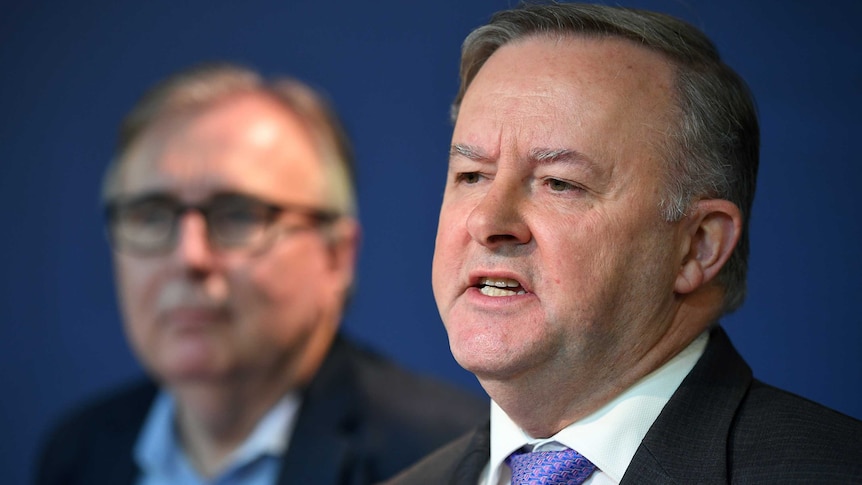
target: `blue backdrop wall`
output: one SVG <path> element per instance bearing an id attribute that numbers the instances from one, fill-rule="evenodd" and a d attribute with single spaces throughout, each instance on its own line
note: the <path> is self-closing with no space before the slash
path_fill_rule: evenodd
<path id="1" fill-rule="evenodd" d="M 293 74 L 329 92 L 355 141 L 359 164 L 361 216 L 365 231 L 358 292 L 345 324 L 348 331 L 412 368 L 482 390 L 451 358 L 430 289 L 430 263 L 449 143 L 448 104 L 456 89 L 460 41 L 472 29 L 515 0 L 254 1 L 44 2 L 5 0 L 0 7 L 0 255 L 0 382 L 5 395 L 0 401 L 0 483 L 27 483 L 38 439 L 62 410 L 91 393 L 139 373 L 121 332 L 97 196 L 102 171 L 111 154 L 118 120 L 147 86 L 176 70 L 203 60 L 225 59 L 241 62 L 270 74 Z M 714 38 L 729 63 L 748 80 L 758 100 L 763 128 L 762 169 L 751 229 L 752 249 L 749 301 L 724 324 L 759 377 L 862 419 L 862 310 L 859 184 L 862 174 L 858 144 L 862 135 L 862 28 L 862 3 L 851 0 L 824 3 L 780 0 L 645 0 L 620 3 L 668 12 L 690 20 Z"/>

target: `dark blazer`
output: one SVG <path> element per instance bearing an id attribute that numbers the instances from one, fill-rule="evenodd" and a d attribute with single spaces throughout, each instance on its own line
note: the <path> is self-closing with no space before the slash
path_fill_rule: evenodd
<path id="1" fill-rule="evenodd" d="M 278 484 L 353 485 L 376 483 L 393 475 L 443 444 L 487 419 L 490 406 L 488 401 L 433 380 L 412 374 L 369 352 L 359 349 L 339 336 L 312 383 L 306 391 L 289 446 L 281 465 Z M 86 407 L 67 418 L 51 434 L 37 467 L 36 485 L 132 485 L 140 473 L 132 455 L 134 445 L 158 388 L 153 383 L 144 382 L 117 392 Z"/>
<path id="2" fill-rule="evenodd" d="M 643 440 L 620 484 L 721 484 L 726 483 L 777 484 L 798 483 L 839 484 L 862 483 L 862 422 L 754 379 L 750 369 L 733 347 L 724 331 L 719 326 L 713 330 L 705 353 L 671 398 Z M 451 484 L 475 485 L 490 456 L 490 428 L 487 424 L 463 436 L 387 483 L 391 485 Z"/>

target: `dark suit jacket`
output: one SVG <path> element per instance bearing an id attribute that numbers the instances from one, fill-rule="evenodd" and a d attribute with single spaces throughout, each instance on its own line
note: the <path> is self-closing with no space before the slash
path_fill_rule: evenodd
<path id="1" fill-rule="evenodd" d="M 862 422 L 753 379 L 750 369 L 738 354 L 721 328 L 716 328 L 702 357 L 674 394 L 644 438 L 622 480 L 621 484 L 673 484 L 772 483 L 839 484 L 862 483 Z M 475 485 L 490 456 L 490 427 L 486 424 L 438 451 L 388 483 L 392 485 L 450 484 Z"/>
<path id="2" fill-rule="evenodd" d="M 338 338 L 319 372 L 306 391 L 289 447 L 282 461 L 278 484 L 351 485 L 375 483 L 391 476 L 443 444 L 487 419 L 490 404 L 484 400 L 433 380 L 408 373 L 380 357 L 359 349 L 342 338 Z M 144 382 L 123 390 L 86 407 L 67 418 L 52 432 L 36 469 L 37 485 L 132 485 L 139 473 L 131 452 L 158 388 L 152 382 Z"/>

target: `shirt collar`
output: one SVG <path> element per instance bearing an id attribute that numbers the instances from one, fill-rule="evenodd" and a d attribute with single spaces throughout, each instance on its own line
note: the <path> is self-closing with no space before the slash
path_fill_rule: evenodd
<path id="1" fill-rule="evenodd" d="M 708 339 L 708 332 L 704 332 L 682 351 L 661 367 L 643 378 L 597 411 L 582 419 L 571 424 L 549 439 L 534 439 L 513 422 L 497 403 L 492 401 L 491 418 L 491 451 L 488 480 L 483 483 L 497 484 L 503 469 L 503 463 L 510 454 L 526 445 L 533 445 L 533 449 L 545 451 L 566 448 L 574 449 L 587 458 L 617 483 L 621 480 L 643 438 L 673 394 L 704 352 Z"/>
<path id="2" fill-rule="evenodd" d="M 154 400 L 134 449 L 134 457 L 140 468 L 147 474 L 164 475 L 174 475 L 182 466 L 189 466 L 174 425 L 174 419 L 176 412 L 176 402 L 168 392 L 161 391 Z M 287 449 L 301 400 L 298 394 L 292 393 L 284 397 L 264 415 L 244 442 L 232 453 L 223 472 L 234 469 L 259 457 L 267 455 L 278 456 Z"/>

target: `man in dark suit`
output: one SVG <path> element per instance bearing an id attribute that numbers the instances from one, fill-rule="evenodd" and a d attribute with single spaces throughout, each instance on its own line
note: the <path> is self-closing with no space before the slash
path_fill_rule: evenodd
<path id="1" fill-rule="evenodd" d="M 744 81 L 721 61 L 712 43 L 696 28 L 665 15 L 605 6 L 555 4 L 529 5 L 498 13 L 464 40 L 460 90 L 453 105 L 454 129 L 433 265 L 433 289 L 455 359 L 478 378 L 492 399 L 491 423 L 449 445 L 395 479 L 391 484 L 462 484 L 591 483 L 862 483 L 862 423 L 757 381 L 716 321 L 743 303 L 748 250 L 746 229 L 753 199 L 758 160 L 759 130 L 753 102 Z"/>
<path id="2" fill-rule="evenodd" d="M 139 383 L 95 401 L 67 418 L 52 434 L 38 465 L 38 485 L 157 484 L 366 484 L 383 480 L 484 419 L 488 405 L 481 399 L 405 371 L 349 342 L 337 332 L 353 278 L 359 236 L 350 149 L 337 119 L 317 93 L 293 80 L 264 81 L 256 73 L 234 66 L 214 65 L 183 71 L 151 90 L 128 115 L 121 129 L 118 153 L 105 178 L 104 200 L 126 333 L 134 350 L 153 381 Z"/>

